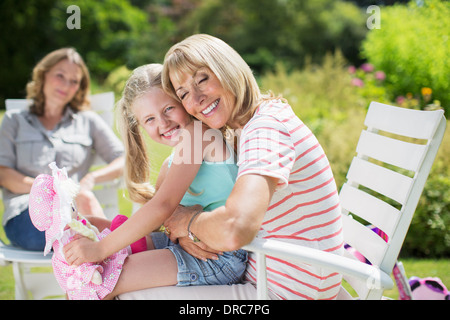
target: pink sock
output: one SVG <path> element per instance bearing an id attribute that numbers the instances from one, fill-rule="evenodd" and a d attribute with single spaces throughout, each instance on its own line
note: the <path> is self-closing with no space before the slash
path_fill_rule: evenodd
<path id="1" fill-rule="evenodd" d="M 148 250 L 147 249 L 147 245 L 145 236 L 130 245 L 132 253 L 136 253 L 144 251 Z M 111 231 L 113 231 L 119 227 L 121 225 L 128 219 L 126 216 L 122 215 L 118 215 L 112 220 L 111 225 Z"/>

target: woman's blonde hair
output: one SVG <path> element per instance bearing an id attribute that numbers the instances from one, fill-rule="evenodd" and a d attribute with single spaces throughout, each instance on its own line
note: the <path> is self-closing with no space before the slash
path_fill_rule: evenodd
<path id="1" fill-rule="evenodd" d="M 48 54 L 37 63 L 32 72 L 32 80 L 26 85 L 27 94 L 27 98 L 33 100 L 33 104 L 30 108 L 30 112 L 40 116 L 44 115 L 45 101 L 45 96 L 43 91 L 44 87 L 46 73 L 56 64 L 65 59 L 79 66 L 82 72 L 82 77 L 80 82 L 80 86 L 74 97 L 69 103 L 69 107 L 75 112 L 88 109 L 90 108 L 89 96 L 90 90 L 90 79 L 89 72 L 82 58 L 76 50 L 72 48 L 63 48 L 54 51 Z"/>
<path id="2" fill-rule="evenodd" d="M 148 156 L 146 142 L 132 108 L 133 103 L 152 88 L 156 87 L 162 89 L 161 78 L 162 64 L 149 64 L 137 68 L 133 71 L 124 88 L 122 96 L 117 104 L 118 120 L 119 128 L 125 148 L 126 154 L 125 175 L 125 179 L 130 198 L 132 201 L 143 204 L 152 198 L 154 194 L 154 189 L 150 182 L 150 162 Z"/>
<path id="3" fill-rule="evenodd" d="M 165 91 L 179 101 L 169 77 L 171 75 L 179 80 L 182 74 L 195 72 L 199 69 L 205 67 L 209 68 L 217 77 L 224 88 L 230 91 L 236 98 L 236 103 L 228 123 L 237 123 L 240 125 L 244 125 L 250 120 L 261 101 L 266 98 L 261 93 L 255 78 L 249 66 L 235 50 L 223 41 L 210 35 L 202 34 L 195 34 L 176 44 L 166 53 L 162 75 L 162 84 Z"/>

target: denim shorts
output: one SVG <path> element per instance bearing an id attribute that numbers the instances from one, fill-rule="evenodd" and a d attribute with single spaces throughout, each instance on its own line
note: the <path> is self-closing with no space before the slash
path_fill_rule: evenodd
<path id="1" fill-rule="evenodd" d="M 169 249 L 174 255 L 177 261 L 178 267 L 178 271 L 177 278 L 178 282 L 177 286 L 212 285 L 229 285 L 241 282 L 246 266 L 248 255 L 246 251 L 242 249 L 229 252 L 224 252 L 223 255 L 218 255 L 219 259 L 215 260 L 208 259 L 207 261 L 200 260 L 187 253 L 179 244 L 175 244 L 162 232 L 154 232 L 151 235 L 155 249 Z"/>

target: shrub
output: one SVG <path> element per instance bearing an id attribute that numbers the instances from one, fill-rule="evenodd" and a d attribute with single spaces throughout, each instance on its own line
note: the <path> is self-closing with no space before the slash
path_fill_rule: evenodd
<path id="1" fill-rule="evenodd" d="M 402 249 L 402 255 L 408 256 L 433 257 L 450 257 L 450 168 L 447 163 L 450 163 L 450 131 L 447 129 L 443 140 L 421 197 L 406 239 Z"/>
<path id="2" fill-rule="evenodd" d="M 385 103 L 389 104 L 390 100 L 388 99 L 388 95 L 386 91 L 385 84 L 386 75 L 384 71 L 376 70 L 373 65 L 368 63 L 364 63 L 358 68 L 351 66 L 347 69 L 352 77 L 352 82 L 351 82 L 358 94 L 362 98 L 366 101 L 376 101 L 381 103 Z"/>
<path id="3" fill-rule="evenodd" d="M 439 100 L 445 109 L 447 114 L 450 110 L 450 61 L 449 57 L 450 49 L 450 21 L 448 17 L 450 13 L 450 1 L 429 0 L 420 2 L 412 1 L 405 5 L 398 4 L 381 8 L 381 28 L 371 30 L 362 44 L 362 52 L 365 58 L 378 69 L 382 70 L 387 74 L 386 87 L 390 92 L 392 101 L 395 97 L 409 94 L 420 97 L 422 88 L 432 88 L 432 100 Z"/>
<path id="4" fill-rule="evenodd" d="M 121 66 L 117 68 L 116 68 L 110 72 L 106 79 L 104 83 L 105 88 L 107 88 L 107 90 L 112 90 L 115 94 L 116 100 L 120 99 L 127 80 L 130 77 L 132 70 L 130 70 L 125 66 Z"/>

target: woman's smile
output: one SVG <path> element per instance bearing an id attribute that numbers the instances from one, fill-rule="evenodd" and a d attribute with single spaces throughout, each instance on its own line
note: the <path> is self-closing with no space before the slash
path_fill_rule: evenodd
<path id="1" fill-rule="evenodd" d="M 187 112 L 202 121 L 210 127 L 215 129 L 222 128 L 230 119 L 236 101 L 234 95 L 223 87 L 216 75 L 209 68 L 201 68 L 195 72 L 185 74 L 179 77 L 170 76 L 172 83 L 177 95 L 181 101 Z"/>
<path id="2" fill-rule="evenodd" d="M 220 99 L 218 99 L 215 101 L 206 108 L 200 112 L 204 115 L 207 116 L 209 116 L 212 112 L 213 111 L 214 111 L 218 105 L 220 101 Z"/>

